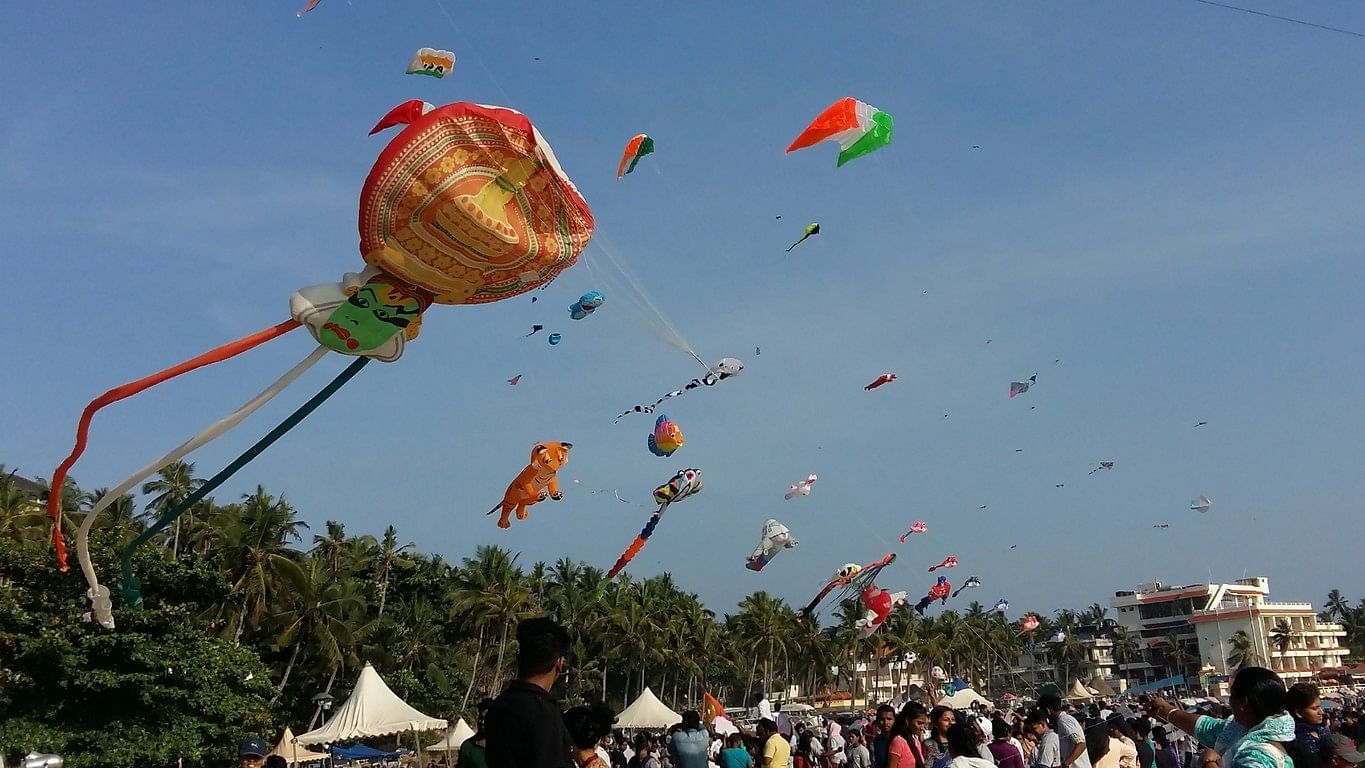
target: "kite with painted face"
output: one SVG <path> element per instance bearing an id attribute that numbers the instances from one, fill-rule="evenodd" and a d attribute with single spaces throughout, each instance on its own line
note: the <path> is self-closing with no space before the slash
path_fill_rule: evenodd
<path id="1" fill-rule="evenodd" d="M 768 519 L 763 526 L 759 542 L 747 560 L 745 567 L 756 572 L 760 571 L 774 558 L 784 550 L 795 547 L 799 544 L 786 526 L 774 519 Z"/>
<path id="2" fill-rule="evenodd" d="M 280 393 L 330 351 L 357 358 L 318 393 L 192 495 L 169 510 L 122 551 L 124 600 L 135 607 L 141 604 L 140 585 L 132 573 L 131 554 L 308 416 L 372 359 L 391 363 L 419 336 L 424 312 L 434 305 L 483 304 L 517 296 L 544 285 L 575 262 L 593 234 L 594 222 L 587 204 L 560 167 L 549 145 L 524 115 L 508 108 L 465 103 L 438 106 L 411 100 L 390 111 L 370 133 L 396 126 L 405 127 L 382 151 L 361 188 L 359 205 L 360 255 L 368 266 L 361 272 L 344 274 L 340 281 L 301 289 L 289 298 L 290 319 L 135 382 L 112 389 L 89 404 L 78 423 L 76 447 L 53 475 L 57 489 L 85 448 L 91 419 L 98 410 L 191 370 L 226 360 L 303 326 L 318 346 L 293 368 L 244 405 L 126 479 L 108 499 L 110 504 L 143 480 L 223 434 Z M 88 512 L 78 537 L 78 552 L 101 626 L 112 627 L 107 588 L 99 584 L 87 552 L 89 529 L 107 503 Z M 59 566 L 66 569 L 65 541 L 61 533 L 61 493 L 57 490 L 49 499 Z"/>

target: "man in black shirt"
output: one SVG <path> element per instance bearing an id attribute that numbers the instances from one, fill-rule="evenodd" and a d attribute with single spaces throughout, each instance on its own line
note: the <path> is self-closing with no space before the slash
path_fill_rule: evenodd
<path id="1" fill-rule="evenodd" d="M 488 768 L 573 768 L 570 739 L 564 724 L 561 710 L 548 693 L 565 670 L 570 638 L 564 627 L 548 617 L 523 620 L 516 629 L 518 645 L 518 676 L 494 702 L 487 715 L 486 732 L 487 740 L 486 755 Z"/>

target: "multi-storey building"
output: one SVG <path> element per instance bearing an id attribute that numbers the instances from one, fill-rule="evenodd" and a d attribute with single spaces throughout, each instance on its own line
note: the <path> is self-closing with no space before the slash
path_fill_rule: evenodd
<path id="1" fill-rule="evenodd" d="M 1312 677 L 1318 668 L 1339 666 L 1348 652 L 1340 643 L 1345 634 L 1339 625 L 1320 623 L 1310 603 L 1268 603 L 1269 583 L 1266 577 L 1253 577 L 1225 584 L 1164 585 L 1160 583 L 1140 584 L 1136 590 L 1116 592 L 1110 606 L 1117 610 L 1119 624 L 1138 637 L 1142 650 L 1142 660 L 1124 664 L 1118 673 L 1133 685 L 1181 674 L 1196 681 L 1202 672 L 1223 676 L 1235 670 L 1237 662 L 1268 665 L 1291 682 Z M 1245 659 L 1235 658 L 1233 639 L 1241 630 L 1251 642 Z"/>

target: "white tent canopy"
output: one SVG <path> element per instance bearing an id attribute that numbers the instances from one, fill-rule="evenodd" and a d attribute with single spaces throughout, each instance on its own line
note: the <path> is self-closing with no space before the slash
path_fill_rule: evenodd
<path id="1" fill-rule="evenodd" d="M 1067 695 L 1067 699 L 1084 700 L 1088 700 L 1094 697 L 1094 691 L 1090 690 L 1082 684 L 1080 680 L 1076 679 Z"/>
<path id="2" fill-rule="evenodd" d="M 281 756 L 291 765 L 298 763 L 326 760 L 330 757 L 330 753 L 313 751 L 297 743 L 291 728 L 287 726 L 282 734 L 278 743 L 271 754 Z"/>
<path id="3" fill-rule="evenodd" d="M 989 704 L 990 702 L 971 688 L 966 688 L 956 692 L 949 696 L 945 696 L 938 701 L 937 705 L 951 707 L 955 709 L 965 709 L 976 703 Z"/>
<path id="4" fill-rule="evenodd" d="M 451 752 L 458 751 L 463 743 L 476 733 L 462 717 L 454 727 L 448 730 L 440 741 L 426 747 L 427 752 Z"/>
<path id="5" fill-rule="evenodd" d="M 667 728 L 680 722 L 682 716 L 662 703 L 648 686 L 639 697 L 617 716 L 616 727 L 624 729 Z"/>
<path id="6" fill-rule="evenodd" d="M 444 730 L 448 725 L 447 720 L 425 716 L 395 695 L 370 664 L 366 663 L 351 695 L 320 728 L 296 737 L 299 744 L 339 743 L 356 739 L 413 731 Z"/>

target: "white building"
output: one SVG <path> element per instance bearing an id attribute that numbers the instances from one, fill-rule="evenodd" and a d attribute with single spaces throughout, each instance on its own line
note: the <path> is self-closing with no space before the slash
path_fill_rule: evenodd
<path id="1" fill-rule="evenodd" d="M 1311 603 L 1268 603 L 1269 581 L 1263 576 L 1228 583 L 1169 586 L 1158 583 L 1141 584 L 1135 591 L 1117 591 L 1110 605 L 1117 610 L 1119 623 L 1138 636 L 1143 652 L 1143 661 L 1124 665 L 1119 674 L 1136 684 L 1178 674 L 1195 681 L 1201 669 L 1223 676 L 1236 671 L 1228 665 L 1229 641 L 1240 629 L 1251 639 L 1256 662 L 1270 666 L 1290 683 L 1312 677 L 1318 668 L 1339 666 L 1348 652 L 1340 643 L 1346 632 L 1338 625 L 1319 623 Z M 1281 621 L 1288 625 L 1288 648 L 1281 652 L 1273 638 Z M 1171 652 L 1167 637 L 1177 639 L 1183 659 Z"/>

